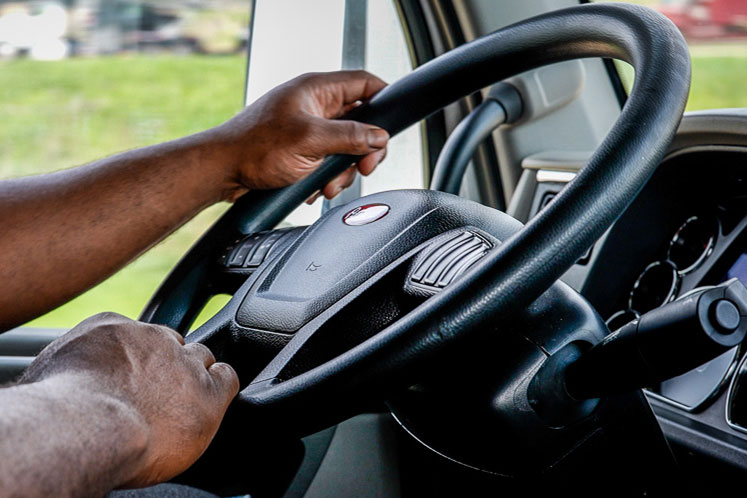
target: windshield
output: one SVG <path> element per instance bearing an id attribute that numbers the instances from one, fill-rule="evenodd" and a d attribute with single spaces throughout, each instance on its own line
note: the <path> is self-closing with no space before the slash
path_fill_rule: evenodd
<path id="1" fill-rule="evenodd" d="M 690 48 L 693 69 L 691 89 L 687 110 L 739 107 L 747 106 L 747 89 L 743 86 L 747 78 L 747 0 L 628 0 L 628 3 L 635 3 L 651 7 L 669 18 L 678 27 L 685 37 Z M 633 81 L 633 70 L 628 64 L 616 63 L 625 88 L 629 91 Z"/>

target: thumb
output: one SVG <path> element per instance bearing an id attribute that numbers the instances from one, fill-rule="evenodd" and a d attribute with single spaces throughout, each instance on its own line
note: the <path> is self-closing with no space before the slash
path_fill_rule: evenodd
<path id="1" fill-rule="evenodd" d="M 383 149 L 387 144 L 390 135 L 383 129 L 376 126 L 348 120 L 335 120 L 319 119 L 320 123 L 317 129 L 320 135 L 321 150 L 319 154 L 324 156 L 335 154 L 365 155 Z"/>

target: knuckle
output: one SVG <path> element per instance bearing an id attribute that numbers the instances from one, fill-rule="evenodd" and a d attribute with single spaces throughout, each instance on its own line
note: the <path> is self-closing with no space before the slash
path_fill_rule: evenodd
<path id="1" fill-rule="evenodd" d="M 142 326 L 146 329 L 158 334 L 164 335 L 168 335 L 173 334 L 173 331 L 169 328 L 163 325 L 157 324 L 142 323 Z"/>
<path id="2" fill-rule="evenodd" d="M 131 324 L 121 320 L 106 320 L 94 324 L 90 331 L 96 335 L 96 337 L 113 339 L 118 337 L 127 331 L 137 330 Z"/>
<path id="3" fill-rule="evenodd" d="M 221 378 L 233 393 L 238 392 L 239 386 L 239 380 L 238 375 L 234 369 L 229 364 L 221 362 L 217 362 L 210 366 L 211 373 Z"/>
<path id="4" fill-rule="evenodd" d="M 139 328 L 145 333 L 147 333 L 157 338 L 165 337 L 169 334 L 168 330 L 164 327 L 156 324 L 143 324 Z"/>
<path id="5" fill-rule="evenodd" d="M 374 78 L 372 74 L 366 70 L 358 69 L 359 70 L 354 70 L 351 72 L 351 76 L 355 78 L 364 79 L 370 79 Z"/>
<path id="6" fill-rule="evenodd" d="M 347 138 L 349 143 L 352 148 L 359 149 L 363 149 L 367 148 L 367 142 L 365 130 L 362 126 L 354 125 L 348 126 L 348 134 Z"/>
<path id="7" fill-rule="evenodd" d="M 103 323 L 101 324 L 97 324 L 93 329 L 98 336 L 116 336 L 120 334 L 122 329 L 121 324 L 111 323 Z"/>
<path id="8" fill-rule="evenodd" d="M 173 338 L 177 339 L 179 342 L 183 342 L 179 333 L 175 331 L 169 327 L 162 325 L 137 322 L 142 325 L 144 329 L 150 332 L 161 340 L 165 340 Z"/>
<path id="9" fill-rule="evenodd" d="M 138 323 L 122 315 L 111 312 L 103 312 L 95 315 L 85 320 L 68 333 L 71 338 L 85 335 L 94 334 L 99 338 L 116 337 L 123 333 L 123 330 L 131 329 Z"/>
<path id="10" fill-rule="evenodd" d="M 129 321 L 130 319 L 118 313 L 109 311 L 97 313 L 94 317 L 103 319 Z"/>
<path id="11" fill-rule="evenodd" d="M 131 322 L 132 320 L 120 314 L 113 312 L 108 311 L 106 312 L 101 312 L 94 315 L 83 321 L 82 324 L 88 324 L 96 326 L 112 323 L 120 324 L 125 323 Z"/>
<path id="12" fill-rule="evenodd" d="M 296 78 L 296 81 L 301 84 L 309 84 L 315 82 L 320 77 L 320 73 L 316 72 L 308 72 L 302 74 Z"/>
<path id="13" fill-rule="evenodd" d="M 207 360 L 214 362 L 215 358 L 212 352 L 208 347 L 203 344 L 199 343 L 189 343 L 184 347 L 189 351 Z"/>

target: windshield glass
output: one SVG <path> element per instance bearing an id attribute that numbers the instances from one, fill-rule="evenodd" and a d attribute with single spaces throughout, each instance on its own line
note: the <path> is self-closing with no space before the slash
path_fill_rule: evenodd
<path id="1" fill-rule="evenodd" d="M 628 0 L 628 3 L 636 3 L 653 8 L 672 20 L 684 35 L 690 48 L 693 69 L 691 89 L 687 109 L 693 110 L 747 106 L 747 89 L 743 86 L 747 78 L 747 0 Z M 633 69 L 625 63 L 616 63 L 625 87 L 629 91 L 633 81 Z"/>

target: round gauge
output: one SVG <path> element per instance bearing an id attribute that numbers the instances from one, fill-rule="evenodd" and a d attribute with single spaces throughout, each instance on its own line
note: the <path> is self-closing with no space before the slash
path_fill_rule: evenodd
<path id="1" fill-rule="evenodd" d="M 629 308 L 641 314 L 645 313 L 662 305 L 672 301 L 676 296 L 679 284 L 679 275 L 677 269 L 674 264 L 668 261 L 659 261 L 651 264 L 641 273 L 634 285 L 629 298 Z"/>
<path id="2" fill-rule="evenodd" d="M 670 243 L 668 253 L 668 259 L 675 264 L 681 275 L 687 274 L 697 268 L 712 252 L 718 234 L 718 223 L 712 219 L 694 216 L 690 218 L 678 229 Z"/>
<path id="3" fill-rule="evenodd" d="M 610 331 L 613 332 L 632 321 L 640 318 L 639 314 L 633 310 L 627 309 L 629 310 L 622 310 L 615 313 L 607 319 L 606 324 Z"/>

